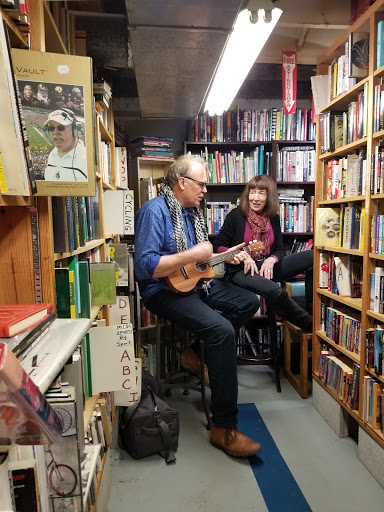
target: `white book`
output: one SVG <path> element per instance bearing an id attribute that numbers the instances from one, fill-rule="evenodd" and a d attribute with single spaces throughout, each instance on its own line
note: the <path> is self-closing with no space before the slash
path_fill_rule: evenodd
<path id="1" fill-rule="evenodd" d="M 127 190 L 105 190 L 103 194 L 104 200 L 104 230 L 105 234 L 110 235 L 114 234 L 121 235 L 130 235 L 134 234 L 134 195 L 133 191 Z"/>
<path id="2" fill-rule="evenodd" d="M 2 183 L 2 177 L 5 179 L 7 191 L 2 184 L 2 194 L 7 195 L 16 195 L 31 196 L 29 179 L 22 133 L 19 119 L 17 101 L 13 84 L 13 72 L 7 45 L 6 35 L 4 30 L 3 19 L 0 12 L 0 67 L 1 71 L 0 76 L 0 131 L 1 135 L 0 140 L 0 183 Z"/>
<path id="3" fill-rule="evenodd" d="M 73 353 L 90 328 L 91 324 L 90 319 L 56 319 L 52 324 L 49 332 L 34 349 L 30 352 L 26 358 L 21 361 L 22 366 L 32 378 L 35 383 L 42 393 L 46 392 L 50 385 Z"/>
<path id="4" fill-rule="evenodd" d="M 338 294 L 341 296 L 352 296 L 352 288 L 351 284 L 349 267 L 348 256 L 344 256 L 340 255 L 341 256 L 334 256 L 335 268 L 336 279 Z"/>

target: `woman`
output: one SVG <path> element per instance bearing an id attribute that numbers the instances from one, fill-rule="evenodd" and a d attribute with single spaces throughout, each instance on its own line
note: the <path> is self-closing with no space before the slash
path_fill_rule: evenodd
<path id="1" fill-rule="evenodd" d="M 254 240 L 262 242 L 264 246 L 263 253 L 251 253 L 241 265 L 233 265 L 227 264 L 226 278 L 238 286 L 245 288 L 265 297 L 267 304 L 281 317 L 291 321 L 300 328 L 312 332 L 312 316 L 289 297 L 286 291 L 276 283 L 288 281 L 295 276 L 311 268 L 313 264 L 313 250 L 303 251 L 289 256 L 285 254 L 280 226 L 280 219 L 277 213 L 279 206 L 276 186 L 273 180 L 267 175 L 258 175 L 251 179 L 241 195 L 239 207 L 229 212 L 219 233 L 213 243 L 215 252 L 224 252 L 230 247 L 244 242 L 248 243 Z"/>

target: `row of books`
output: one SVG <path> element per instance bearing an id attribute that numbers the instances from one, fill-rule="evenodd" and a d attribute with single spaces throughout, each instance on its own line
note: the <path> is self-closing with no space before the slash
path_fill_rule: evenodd
<path id="1" fill-rule="evenodd" d="M 235 205 L 230 202 L 206 202 L 203 214 L 209 235 L 217 235 L 219 232 L 224 222 L 226 216 L 230 210 L 236 207 Z"/>
<path id="2" fill-rule="evenodd" d="M 369 37 L 368 33 L 355 33 L 351 32 L 349 38 L 344 47 L 344 53 L 332 62 L 328 67 L 328 97 L 330 102 L 342 93 L 348 90 L 356 84 L 358 80 L 368 75 L 368 57 Z"/>
<path id="3" fill-rule="evenodd" d="M 286 146 L 279 149 L 277 169 L 277 181 L 304 182 L 315 182 L 315 162 L 316 152 L 314 146 Z"/>
<path id="4" fill-rule="evenodd" d="M 280 203 L 279 208 L 280 224 L 282 233 L 308 233 L 313 231 L 313 224 L 312 220 L 313 216 L 313 204 L 314 200 L 312 197 L 311 203 L 292 203 L 288 200 Z"/>
<path id="5" fill-rule="evenodd" d="M 207 183 L 246 183 L 254 176 L 264 174 L 271 174 L 272 152 L 265 149 L 265 145 L 258 145 L 248 156 L 244 156 L 244 151 L 237 152 L 232 150 L 223 154 L 218 151 L 210 153 L 207 147 L 199 154 L 207 161 Z"/>
<path id="6" fill-rule="evenodd" d="M 371 246 L 370 248 L 372 253 L 379 254 L 384 254 L 384 225 L 383 227 L 384 219 L 384 215 L 372 215 L 371 224 Z"/>
<path id="7" fill-rule="evenodd" d="M 367 368 L 374 371 L 378 375 L 384 375 L 383 366 L 383 354 L 384 330 L 383 326 L 378 326 L 375 328 L 370 328 L 366 330 L 366 364 Z"/>
<path id="8" fill-rule="evenodd" d="M 53 197 L 52 202 L 54 245 L 54 249 L 55 253 L 61 253 L 72 252 L 78 248 L 83 246 L 89 241 L 101 238 L 100 218 L 98 188 L 96 188 L 96 197 Z"/>
<path id="9" fill-rule="evenodd" d="M 320 114 L 320 134 L 321 154 L 334 151 L 344 146 L 367 136 L 368 118 L 367 119 L 368 82 L 365 82 L 363 90 L 358 93 L 358 99 L 349 103 L 347 111 L 341 112 L 326 112 Z"/>
<path id="10" fill-rule="evenodd" d="M 112 185 L 112 170 L 111 151 L 112 151 L 110 143 L 105 142 L 101 140 L 101 132 L 99 135 L 100 140 L 99 143 L 100 150 L 99 159 L 100 164 L 98 169 L 101 176 L 104 181 Z"/>
<path id="11" fill-rule="evenodd" d="M 320 351 L 319 372 L 319 377 L 326 385 L 330 387 L 337 396 L 341 400 L 353 410 L 358 410 L 359 404 L 359 386 L 360 364 L 352 362 L 347 358 L 335 353 L 332 349 Z"/>
<path id="12" fill-rule="evenodd" d="M 376 132 L 384 129 L 384 80 L 382 76 L 380 79 L 380 84 L 376 85 L 374 91 L 374 120 L 373 118 L 374 126 L 373 131 Z"/>
<path id="13" fill-rule="evenodd" d="M 112 262 L 97 262 L 81 261 L 75 256 L 68 259 L 70 260 L 69 264 L 73 270 L 65 266 L 55 269 L 56 296 L 57 314 L 59 318 L 90 318 L 90 311 L 92 306 L 100 306 L 114 304 L 116 303 L 116 289 L 115 264 Z"/>
<path id="14" fill-rule="evenodd" d="M 312 116 L 312 111 L 308 109 L 298 109 L 292 114 L 285 114 L 283 108 L 259 109 L 240 109 L 238 104 L 237 109 L 225 111 L 222 115 L 211 116 L 206 112 L 196 117 L 194 121 L 187 123 L 187 140 L 198 142 L 237 142 L 283 140 L 315 141 L 316 137 Z"/>
<path id="15" fill-rule="evenodd" d="M 384 412 L 384 384 L 371 377 L 366 375 L 363 382 L 363 420 L 369 424 L 374 429 L 380 430 L 383 434 L 384 431 L 383 424 Z"/>
<path id="16" fill-rule="evenodd" d="M 335 199 L 360 196 L 364 194 L 366 185 L 367 173 L 367 169 L 366 148 L 361 148 L 357 154 L 350 154 L 345 157 L 329 159 L 324 165 L 324 199 Z"/>
<path id="17" fill-rule="evenodd" d="M 316 233 L 315 242 L 317 247 L 341 247 L 349 249 L 357 249 L 364 250 L 365 228 L 365 207 L 351 202 L 338 208 L 316 208 Z"/>
<path id="18" fill-rule="evenodd" d="M 361 348 L 361 322 L 359 318 L 354 316 L 350 311 L 342 307 L 334 308 L 327 306 L 325 308 L 325 330 L 326 336 L 340 346 L 348 351 L 356 354 L 360 354 Z"/>
<path id="19" fill-rule="evenodd" d="M 320 252 L 319 282 L 319 287 L 324 288 L 333 293 L 342 296 L 346 296 L 356 298 L 362 297 L 362 281 L 363 265 L 360 257 L 352 255 L 335 254 L 331 252 Z"/>
<path id="20" fill-rule="evenodd" d="M 96 101 L 102 105 L 106 109 L 110 109 L 110 103 L 112 96 L 112 89 L 109 83 L 105 81 L 105 80 L 101 78 L 96 78 L 98 79 L 94 79 L 93 86 L 93 95 Z"/>

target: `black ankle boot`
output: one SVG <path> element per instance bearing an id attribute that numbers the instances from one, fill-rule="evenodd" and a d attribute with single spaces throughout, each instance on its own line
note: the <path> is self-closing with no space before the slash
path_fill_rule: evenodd
<path id="1" fill-rule="evenodd" d="M 268 301 L 266 306 L 271 308 L 281 317 L 287 320 L 302 329 L 311 333 L 312 329 L 312 316 L 310 315 L 303 309 L 292 299 L 291 299 L 286 291 L 282 289 L 279 295 L 274 299 Z"/>

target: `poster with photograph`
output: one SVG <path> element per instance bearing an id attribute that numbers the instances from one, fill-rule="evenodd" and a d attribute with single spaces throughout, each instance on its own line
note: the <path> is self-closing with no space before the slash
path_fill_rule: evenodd
<path id="1" fill-rule="evenodd" d="M 94 139 L 94 122 L 92 80 L 92 62 L 90 58 L 85 57 L 19 50 L 15 49 L 12 53 L 14 72 L 18 83 L 23 113 L 30 145 L 32 163 L 37 185 L 37 195 L 50 196 L 94 196 L 96 187 Z"/>

